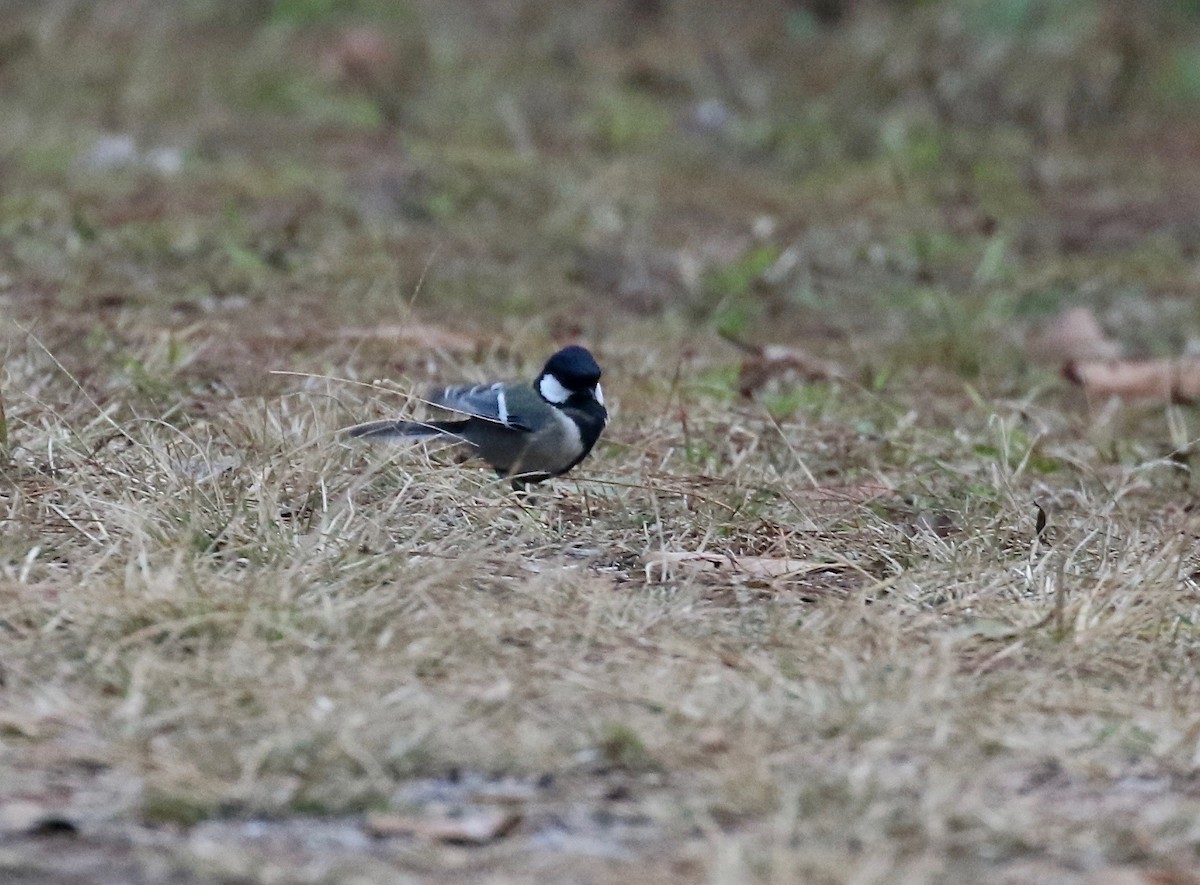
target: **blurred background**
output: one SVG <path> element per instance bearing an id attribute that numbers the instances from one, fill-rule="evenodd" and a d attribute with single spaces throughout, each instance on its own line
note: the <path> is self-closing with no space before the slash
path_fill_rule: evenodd
<path id="1" fill-rule="evenodd" d="M 211 366 L 295 353 L 338 327 L 414 320 L 486 339 L 514 335 L 639 340 L 647 327 L 684 339 L 698 329 L 744 339 L 804 339 L 819 349 L 887 354 L 971 377 L 1010 378 L 1024 334 L 1042 318 L 1083 301 L 1142 352 L 1186 352 L 1200 325 L 1200 4 L 1192 0 L 754 0 L 735 4 L 705 0 L 275 0 L 5 0 L 0 16 L 0 296 L 12 311 L 60 330 L 64 342 L 225 317 L 243 350 L 208 349 Z M 373 360 L 404 370 L 404 357 L 380 351 Z"/>

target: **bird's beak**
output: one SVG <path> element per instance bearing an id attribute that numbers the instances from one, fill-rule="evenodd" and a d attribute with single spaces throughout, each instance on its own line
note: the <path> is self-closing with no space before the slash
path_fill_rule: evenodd
<path id="1" fill-rule="evenodd" d="M 600 384 L 598 382 L 593 389 L 593 395 L 595 399 L 599 404 L 604 405 L 604 398 L 602 389 Z"/>

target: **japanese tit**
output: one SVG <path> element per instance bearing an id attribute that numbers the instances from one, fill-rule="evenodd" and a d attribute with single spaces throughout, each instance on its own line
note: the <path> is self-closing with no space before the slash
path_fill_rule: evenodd
<path id="1" fill-rule="evenodd" d="M 452 386 L 430 393 L 429 403 L 464 416 L 460 419 L 428 421 L 390 420 L 370 422 L 350 428 L 349 436 L 375 441 L 438 437 L 459 440 L 473 449 L 474 454 L 492 466 L 500 476 L 510 479 L 515 490 L 568 472 L 589 454 L 607 423 L 608 417 L 600 384 L 601 370 L 590 352 L 581 346 L 571 345 L 552 355 L 533 382 L 501 382 L 471 386 Z"/>

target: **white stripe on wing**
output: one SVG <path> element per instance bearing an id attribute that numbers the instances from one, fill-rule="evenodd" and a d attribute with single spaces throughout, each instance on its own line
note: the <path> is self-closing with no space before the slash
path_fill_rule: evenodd
<path id="1" fill-rule="evenodd" d="M 501 388 L 497 388 L 497 400 L 498 420 L 505 426 L 509 426 L 509 415 L 505 391 Z"/>

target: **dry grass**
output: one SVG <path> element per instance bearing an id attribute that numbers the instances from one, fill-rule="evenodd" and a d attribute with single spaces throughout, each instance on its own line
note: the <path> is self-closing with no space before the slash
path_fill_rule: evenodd
<path id="1" fill-rule="evenodd" d="M 1071 459 L 1075 467 L 1049 484 L 1021 458 L 981 458 L 964 451 L 963 436 L 1008 447 L 1019 415 L 1001 405 L 952 429 L 914 420 L 901 401 L 848 388 L 834 392 L 835 408 L 876 415 L 878 434 L 853 439 L 835 413 L 776 424 L 758 411 L 647 383 L 636 398 L 623 397 L 620 349 L 604 355 L 617 399 L 613 436 L 576 480 L 558 481 L 534 507 L 521 507 L 488 473 L 433 462 L 419 453 L 349 449 L 334 432 L 386 395 L 314 378 L 281 397 L 226 398 L 196 414 L 136 415 L 118 383 L 84 392 L 27 337 L 14 334 L 7 345 L 13 453 L 6 496 L 3 720 L 11 805 L 20 800 L 96 833 L 220 819 L 333 818 L 373 808 L 459 809 L 495 777 L 509 778 L 526 822 L 503 846 L 463 853 L 393 841 L 370 846 L 378 862 L 431 870 L 455 863 L 520 879 L 524 868 L 566 876 L 577 855 L 613 855 L 577 879 L 598 881 L 650 858 L 679 881 L 877 881 L 979 876 L 1031 864 L 1061 878 L 1113 864 L 1191 865 L 1200 836 L 1194 778 L 1200 719 L 1194 519 L 1170 499 L 1171 467 L 1100 468 L 1069 438 L 1039 446 L 1040 457 Z M 221 875 L 244 877 L 269 860 L 297 881 L 337 881 L 354 850 L 342 833 L 321 852 L 320 822 L 292 837 L 318 860 L 290 858 L 286 834 L 202 826 L 153 850 L 160 863 L 198 875 L 213 874 L 205 839 L 235 839 Z M 661 550 L 785 556 L 810 566 L 794 578 L 764 578 L 678 565 L 666 576 L 642 563 Z M 812 478 L 839 469 L 846 446 L 857 449 L 861 476 L 897 489 L 896 497 L 860 506 L 851 495 L 814 495 Z M 670 395 L 686 405 L 693 454 L 664 403 Z M 46 870 L 62 868 L 17 844 L 7 856 Z M 1052 514 L 1044 541 L 1034 538 L 1035 498 Z M 450 776 L 432 800 L 411 785 Z"/>
<path id="2" fill-rule="evenodd" d="M 0 880 L 22 883 L 620 882 L 1195 882 L 1200 874 L 1200 574 L 1192 465 L 1199 435 L 1194 408 L 1139 410 L 1077 400 L 1058 377 L 1027 364 L 1020 342 L 1051 311 L 1085 301 L 1134 350 L 1174 356 L 1195 336 L 1194 133 L 1149 102 L 1189 30 L 1164 11 L 1142 33 L 1098 13 L 1068 29 L 1051 17 L 1026 46 L 955 2 L 876 11 L 813 39 L 800 12 L 783 31 L 766 3 L 713 42 L 700 0 L 680 0 L 640 43 L 626 6 L 598 4 L 576 22 L 545 4 L 434 5 L 414 28 L 369 4 L 280 3 L 224 21 L 216 1 L 182 23 L 158 20 L 144 4 L 50 2 L 20 5 L 36 26 L 0 41 L 0 168 L 8 178 L 0 203 L 0 392 L 7 429 L 0 485 Z M 589 461 L 523 505 L 485 470 L 452 464 L 446 452 L 347 446 L 338 431 L 359 420 L 414 408 L 408 393 L 427 380 L 529 375 L 558 342 L 582 337 L 603 363 L 614 422 Z M 421 43 L 412 68 L 331 74 L 327 52 L 363 15 L 400 47 Z M 753 398 L 739 396 L 739 354 L 719 337 L 801 346 L 837 380 L 799 381 L 759 367 Z M 1019 88 L 1044 44 L 1062 65 L 1131 56 L 1139 67 L 1126 78 L 1102 63 L 1083 105 Z M 521 821 L 480 846 L 377 832 L 380 822 L 477 822 L 499 805 Z M 87 165 L 103 131 L 134 132 L 140 148 L 181 145 L 182 169 Z M 710 98 L 732 116 L 722 125 L 694 114 Z M 989 93 L 996 65 L 1015 74 L 1005 91 Z"/>

